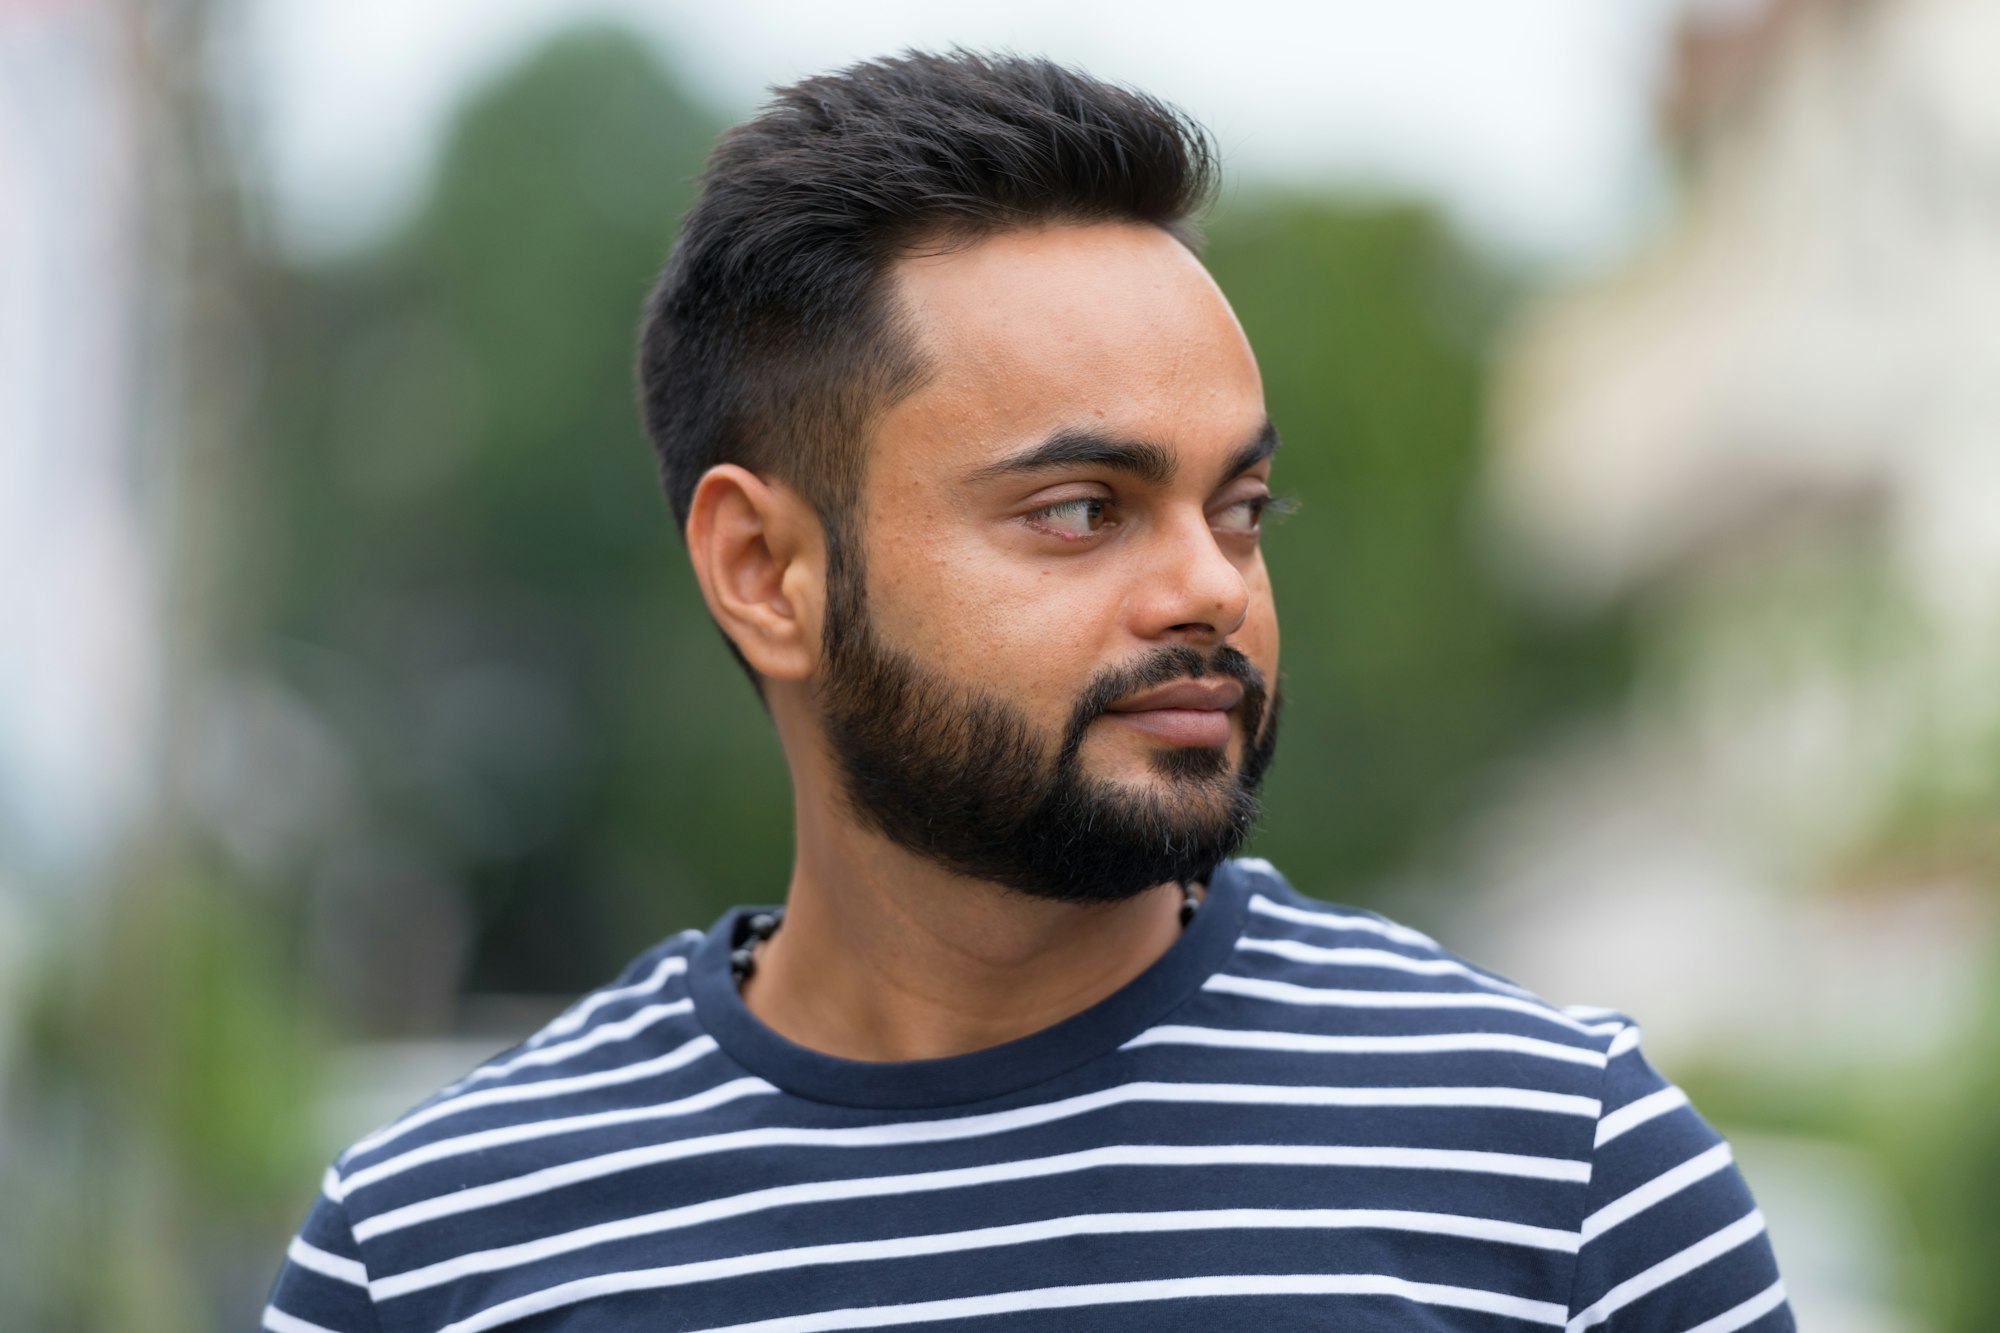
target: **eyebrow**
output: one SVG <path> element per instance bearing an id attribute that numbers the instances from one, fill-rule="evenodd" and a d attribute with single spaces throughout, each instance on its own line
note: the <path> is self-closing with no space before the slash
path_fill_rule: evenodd
<path id="1" fill-rule="evenodd" d="M 1058 431 L 1038 444 L 977 469 L 968 480 L 976 484 L 1004 476 L 1081 467 L 1099 467 L 1126 473 L 1152 485 L 1167 485 L 1177 473 L 1177 460 L 1170 450 L 1154 442 L 1121 437 L 1088 428 L 1072 428 Z M 1220 481 L 1226 482 L 1264 461 L 1275 452 L 1280 442 L 1275 428 L 1267 417 L 1255 435 L 1231 456 L 1221 473 Z"/>
<path id="2" fill-rule="evenodd" d="M 1221 474 L 1218 482 L 1229 481 L 1272 457 L 1279 447 L 1280 439 L 1274 424 L 1267 417 L 1262 423 L 1257 433 L 1231 457 Z"/>

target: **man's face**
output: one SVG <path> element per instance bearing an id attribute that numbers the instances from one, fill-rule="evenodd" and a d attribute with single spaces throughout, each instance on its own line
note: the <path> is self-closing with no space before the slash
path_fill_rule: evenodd
<path id="1" fill-rule="evenodd" d="M 863 582 L 831 588 L 821 699 L 828 736 L 855 812 L 889 838 L 962 872 L 1051 898 L 1105 901 L 1200 872 L 1240 843 L 1255 815 L 1254 789 L 1275 738 L 1276 622 L 1258 535 L 1273 446 L 1255 363 L 1235 318 L 1204 269 L 1164 231 L 1141 225 L 1094 224 L 1011 232 L 897 265 L 894 296 L 931 371 L 922 387 L 884 415 L 872 439 L 856 525 Z"/>

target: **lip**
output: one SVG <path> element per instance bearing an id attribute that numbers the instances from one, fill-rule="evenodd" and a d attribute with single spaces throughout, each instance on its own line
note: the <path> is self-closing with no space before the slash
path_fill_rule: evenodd
<path id="1" fill-rule="evenodd" d="M 1240 683 L 1226 679 L 1184 680 L 1141 692 L 1106 709 L 1106 716 L 1117 723 L 1146 733 L 1156 741 L 1179 746 L 1218 748 L 1227 744 L 1232 726 L 1228 712 L 1242 701 L 1244 690 Z"/>
<path id="2" fill-rule="evenodd" d="M 1142 713 L 1161 710 L 1224 711 L 1239 705 L 1245 691 L 1240 683 L 1227 679 L 1202 679 L 1198 680 L 1183 680 L 1142 692 L 1111 706 L 1107 711 L 1113 713 Z"/>

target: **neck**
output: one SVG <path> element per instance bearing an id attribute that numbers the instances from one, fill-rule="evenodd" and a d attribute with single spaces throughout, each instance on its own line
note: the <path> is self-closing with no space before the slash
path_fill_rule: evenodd
<path id="1" fill-rule="evenodd" d="M 808 818 L 802 801 L 795 862 L 782 929 L 763 946 L 743 991 L 746 1004 L 764 1024 L 795 1043 L 829 1055 L 864 1061 L 903 1061 L 949 1057 L 995 1046 L 1042 1030 L 1097 1003 L 1133 980 L 1171 946 L 1180 934 L 1183 893 L 1178 884 L 1161 884 L 1121 902 L 1081 905 L 1041 900 L 980 880 L 958 876 L 835 817 Z"/>

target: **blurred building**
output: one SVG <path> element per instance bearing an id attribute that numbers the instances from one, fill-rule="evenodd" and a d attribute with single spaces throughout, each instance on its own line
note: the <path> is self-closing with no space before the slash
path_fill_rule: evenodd
<path id="1" fill-rule="evenodd" d="M 1888 1098 L 1941 1079 L 1980 1035 L 1994 974 L 2000 847 L 2000 327 L 2000 9 L 1979 0 L 1780 0 L 1685 27 L 1660 117 L 1684 171 L 1682 204 L 1657 241 L 1625 269 L 1548 302 L 1520 328 L 1502 370 L 1490 484 L 1497 529 L 1524 585 L 1573 608 L 1623 603 L 1643 612 L 1641 681 L 1621 716 L 1552 750 L 1496 805 L 1481 834 L 1483 949 L 1541 992 L 1628 1009 L 1643 1020 L 1657 1062 L 1768 1090 L 1868 1087 Z M 1868 1155 L 1797 1143 L 1750 1167 L 1808 1327 L 1859 1332 L 1917 1327 L 1891 1313 L 1908 1245 L 1898 1199 Z"/>
<path id="2" fill-rule="evenodd" d="M 147 288 L 140 194 L 141 132 L 135 109 L 135 48 L 118 4 L 46 1 L 0 7 L 0 1075 L 5 1075 L 10 999 L 54 916 L 75 909 L 112 864 L 151 803 L 163 668 L 159 489 L 158 360 L 142 366 L 138 353 L 143 308 L 131 295 Z"/>

